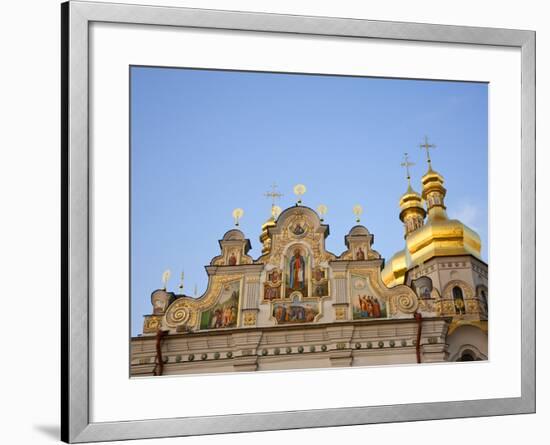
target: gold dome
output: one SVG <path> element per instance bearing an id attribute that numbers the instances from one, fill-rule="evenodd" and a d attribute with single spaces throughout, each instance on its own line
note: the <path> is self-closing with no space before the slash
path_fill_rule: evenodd
<path id="1" fill-rule="evenodd" d="M 429 221 L 420 229 L 411 234 L 407 240 L 407 249 L 411 259 L 411 266 L 413 267 L 428 260 L 433 257 L 462 255 L 469 254 L 481 259 L 481 241 L 478 234 L 458 220 L 447 220 L 441 220 Z"/>
<path id="2" fill-rule="evenodd" d="M 405 231 L 405 239 L 413 232 L 423 226 L 426 212 L 422 204 L 422 197 L 418 193 L 414 191 L 409 183 L 407 190 L 404 195 L 400 198 L 399 205 L 401 210 L 399 216 L 400 220 L 404 223 Z"/>
<path id="3" fill-rule="evenodd" d="M 428 220 L 444 220 L 448 219 L 446 212 L 446 208 L 444 204 L 444 200 L 447 191 L 443 185 L 444 181 L 443 177 L 437 172 L 433 170 L 430 163 L 427 173 L 422 178 L 422 197 L 427 204 L 428 212 Z"/>
<path id="4" fill-rule="evenodd" d="M 274 216 L 272 216 L 267 220 L 265 221 L 261 228 L 261 234 L 259 238 L 262 245 L 262 255 L 264 255 L 270 251 L 271 245 L 271 239 L 268 232 L 268 228 L 276 226 L 276 224 Z"/>
<path id="5" fill-rule="evenodd" d="M 478 234 L 458 220 L 439 220 L 437 221 L 429 221 L 422 227 L 413 232 L 406 238 L 406 248 L 398 252 L 388 261 L 382 272 L 382 278 L 387 287 L 391 287 L 404 283 L 406 272 L 434 257 L 438 257 L 462 255 L 472 255 L 481 260 L 481 241 Z"/>
<path id="6" fill-rule="evenodd" d="M 387 287 L 391 287 L 395 286 L 399 284 L 403 284 L 406 273 L 408 269 L 408 262 L 406 256 L 406 249 L 399 251 L 391 257 L 391 258 L 386 264 L 384 268 L 381 273 L 381 277 L 383 281 Z"/>
<path id="7" fill-rule="evenodd" d="M 428 171 L 422 178 L 423 189 L 422 196 L 427 205 L 428 219 L 424 225 L 411 231 L 406 231 L 406 245 L 404 249 L 396 253 L 388 262 L 382 272 L 383 281 L 389 287 L 404 283 L 406 272 L 434 257 L 440 257 L 462 255 L 472 255 L 477 258 L 481 259 L 481 240 L 478 234 L 458 220 L 450 220 L 447 215 L 444 200 L 447 191 L 443 186 L 444 181 L 443 176 L 431 169 L 431 164 Z M 403 221 L 406 211 L 412 208 L 417 211 L 420 196 L 409 187 L 407 191 L 400 200 L 401 213 L 399 218 Z"/>

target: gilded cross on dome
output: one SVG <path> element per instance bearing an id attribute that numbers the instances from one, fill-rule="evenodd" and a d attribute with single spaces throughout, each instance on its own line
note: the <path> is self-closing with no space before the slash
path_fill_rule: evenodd
<path id="1" fill-rule="evenodd" d="M 409 168 L 410 166 L 414 166 L 416 164 L 414 163 L 409 161 L 408 154 L 409 153 L 404 153 L 404 162 L 401 163 L 401 166 L 406 168 L 406 177 L 408 181 L 408 185 L 410 186 L 411 184 L 411 180 Z"/>
<path id="2" fill-rule="evenodd" d="M 276 190 L 278 186 L 275 182 L 271 185 L 271 191 L 264 193 L 264 197 L 265 196 L 272 199 L 272 206 L 275 206 L 276 202 L 276 200 L 281 198 L 284 195 Z"/>
<path id="3" fill-rule="evenodd" d="M 435 144 L 431 144 L 428 142 L 428 138 L 429 137 L 425 136 L 424 141 L 424 143 L 419 145 L 419 147 L 426 150 L 427 160 L 429 166 L 431 169 L 431 160 L 429 150 L 437 147 L 436 146 Z"/>

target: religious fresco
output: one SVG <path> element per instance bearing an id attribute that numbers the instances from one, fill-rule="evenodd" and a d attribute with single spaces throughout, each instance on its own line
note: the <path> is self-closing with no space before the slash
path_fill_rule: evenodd
<path id="1" fill-rule="evenodd" d="M 364 247 L 360 246 L 358 246 L 355 251 L 355 254 L 354 259 L 357 260 L 364 260 L 366 259 L 365 252 L 366 249 Z"/>
<path id="2" fill-rule="evenodd" d="M 383 299 L 376 296 L 372 289 L 367 278 L 356 276 L 352 276 L 351 281 L 351 301 L 352 305 L 353 319 L 387 318 L 387 312 L 386 303 Z"/>
<path id="3" fill-rule="evenodd" d="M 278 324 L 305 323 L 313 322 L 319 313 L 319 304 L 315 302 L 308 302 L 300 301 L 300 298 L 298 294 L 293 294 L 291 297 L 292 302 L 284 302 L 273 304 L 273 309 L 272 314 Z"/>
<path id="4" fill-rule="evenodd" d="M 304 297 L 308 296 L 308 273 L 309 256 L 305 249 L 298 245 L 290 247 L 288 255 L 286 259 L 286 273 L 285 284 L 286 288 L 285 295 L 288 296 L 295 292 L 297 292 Z"/>
<path id="5" fill-rule="evenodd" d="M 300 238 L 306 235 L 306 233 L 309 229 L 307 224 L 302 220 L 298 219 L 294 221 L 288 226 L 290 231 L 295 237 Z"/>
<path id="6" fill-rule="evenodd" d="M 231 250 L 228 254 L 227 258 L 226 265 L 233 266 L 238 264 L 238 260 L 239 252 L 238 250 Z"/>
<path id="7" fill-rule="evenodd" d="M 317 297 L 321 297 L 328 296 L 329 292 L 329 284 L 327 274 L 328 274 L 328 270 L 320 267 L 316 267 L 312 272 L 312 296 Z"/>
<path id="8" fill-rule="evenodd" d="M 427 276 L 424 276 L 412 281 L 411 286 L 418 296 L 418 297 L 423 299 L 427 299 L 431 298 L 433 288 L 433 284 L 431 279 Z"/>
<path id="9" fill-rule="evenodd" d="M 212 307 L 201 313 L 200 324 L 200 329 L 209 329 L 232 328 L 237 326 L 237 322 L 239 309 L 240 281 L 234 281 L 223 286 L 222 291 L 217 303 Z"/>
<path id="10" fill-rule="evenodd" d="M 264 284 L 264 299 L 269 301 L 281 298 L 282 278 L 282 272 L 278 269 L 274 269 L 266 274 L 266 281 Z"/>

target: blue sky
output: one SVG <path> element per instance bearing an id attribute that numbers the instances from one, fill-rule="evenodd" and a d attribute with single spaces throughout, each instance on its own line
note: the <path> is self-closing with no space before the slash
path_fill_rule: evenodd
<path id="1" fill-rule="evenodd" d="M 411 80 L 140 67 L 131 67 L 131 266 L 132 336 L 141 332 L 143 315 L 151 312 L 150 293 L 162 286 L 161 275 L 167 268 L 173 272 L 167 289 L 177 291 L 181 269 L 185 270 L 185 293 L 192 295 L 196 284 L 199 296 L 206 290 L 207 278 L 204 268 L 219 251 L 218 240 L 233 226 L 232 209 L 242 207 L 245 213 L 239 226 L 252 243 L 251 255 L 256 259 L 260 254 L 260 226 L 270 215 L 271 201 L 263 195 L 274 181 L 284 195 L 278 203 L 283 209 L 297 202 L 291 188 L 301 182 L 308 187 L 302 203 L 314 209 L 322 203 L 329 207 L 324 221 L 330 225 L 330 235 L 326 241 L 327 249 L 338 255 L 345 250 L 344 237 L 355 223 L 352 207 L 360 203 L 365 210 L 361 221 L 375 236 L 374 248 L 387 260 L 404 245 L 402 224 L 398 218 L 398 202 L 406 187 L 405 173 L 400 164 L 406 151 L 416 165 L 411 168 L 413 187 L 420 192 L 420 178 L 426 170 L 425 152 L 418 147 L 426 134 L 437 147 L 432 153 L 433 167 L 444 176 L 447 193 L 446 203 L 449 216 L 460 219 L 481 235 L 483 258 L 487 261 L 488 85 L 483 83 Z"/>

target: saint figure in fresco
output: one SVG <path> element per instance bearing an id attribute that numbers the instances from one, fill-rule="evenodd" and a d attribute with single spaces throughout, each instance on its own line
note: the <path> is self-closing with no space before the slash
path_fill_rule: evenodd
<path id="1" fill-rule="evenodd" d="M 229 258 L 228 263 L 231 266 L 236 265 L 237 261 L 237 259 L 235 253 L 236 252 L 232 252 Z"/>
<path id="2" fill-rule="evenodd" d="M 289 284 L 291 289 L 303 289 L 305 286 L 305 262 L 304 258 L 301 254 L 300 249 L 296 248 L 293 255 L 290 260 L 290 280 Z"/>
<path id="3" fill-rule="evenodd" d="M 216 309 L 214 313 L 214 316 L 212 321 L 212 325 L 214 328 L 218 328 L 222 327 L 223 320 L 222 319 L 222 310 L 220 309 Z"/>
<path id="4" fill-rule="evenodd" d="M 278 282 L 280 278 L 280 276 L 279 272 L 276 268 L 270 275 L 270 281 L 273 282 Z"/>
<path id="5" fill-rule="evenodd" d="M 364 252 L 360 246 L 357 250 L 356 255 L 356 260 L 363 260 L 365 259 L 365 255 Z"/>
<path id="6" fill-rule="evenodd" d="M 374 315 L 374 308 L 373 301 L 371 296 L 368 296 L 365 303 L 366 311 L 367 312 L 369 317 L 373 317 Z"/>
<path id="7" fill-rule="evenodd" d="M 293 233 L 296 235 L 300 235 L 304 234 L 305 230 L 301 224 L 299 223 L 298 222 L 293 230 Z"/>
<path id="8" fill-rule="evenodd" d="M 381 308 L 379 300 L 375 297 L 373 299 L 373 317 L 377 318 L 381 317 Z"/>

